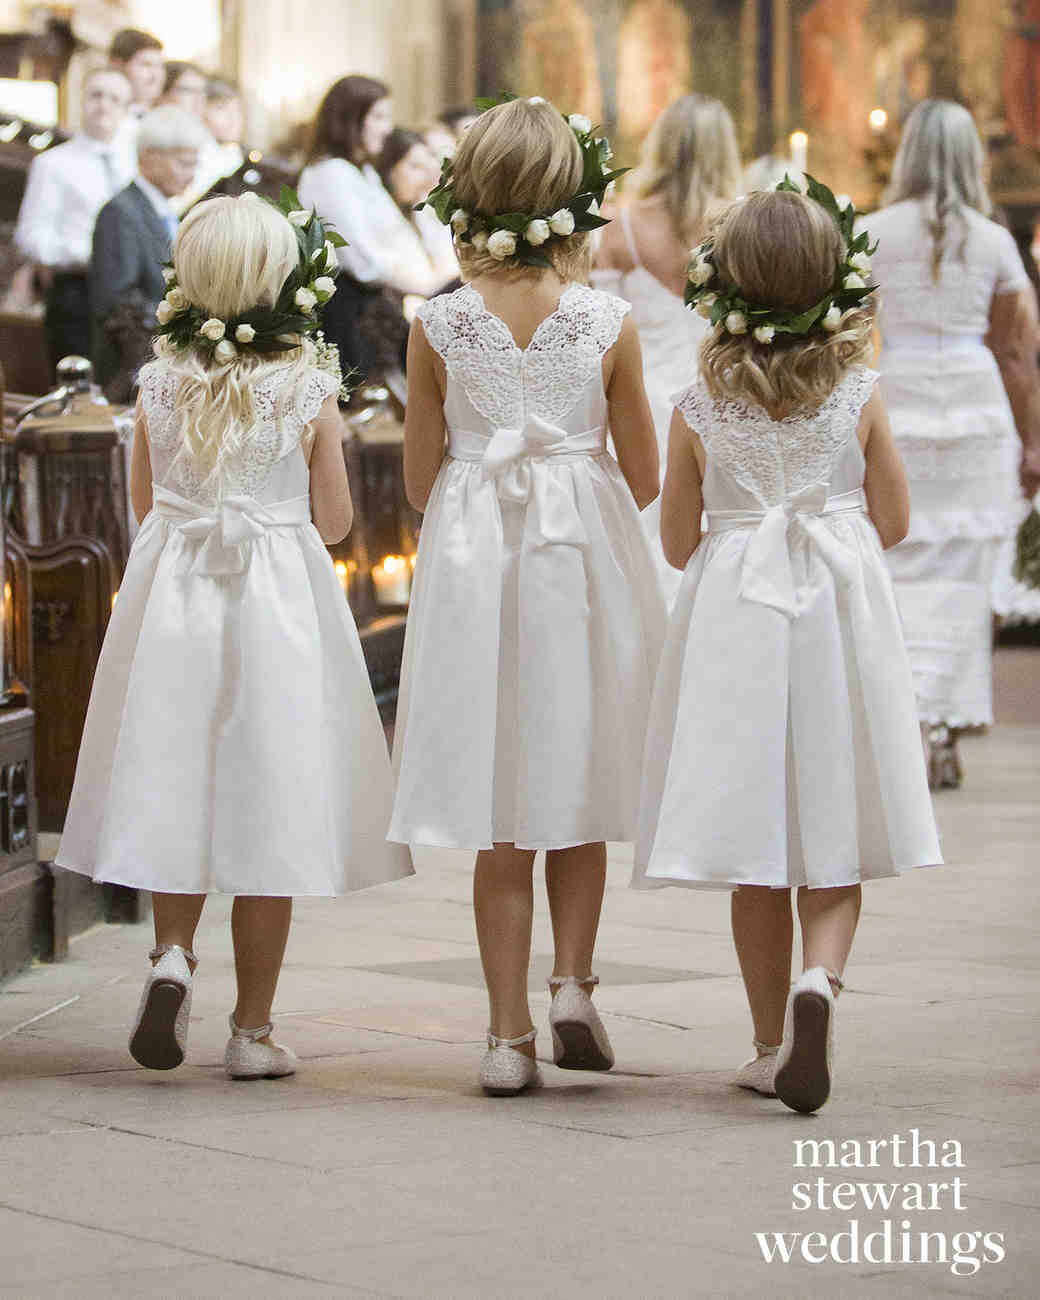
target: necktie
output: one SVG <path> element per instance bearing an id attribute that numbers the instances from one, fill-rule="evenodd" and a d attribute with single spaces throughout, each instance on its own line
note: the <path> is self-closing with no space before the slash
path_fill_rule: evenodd
<path id="1" fill-rule="evenodd" d="M 163 215 L 164 223 L 166 227 L 170 241 L 172 242 L 176 234 L 178 226 L 178 220 L 176 216 L 169 212 Z"/>

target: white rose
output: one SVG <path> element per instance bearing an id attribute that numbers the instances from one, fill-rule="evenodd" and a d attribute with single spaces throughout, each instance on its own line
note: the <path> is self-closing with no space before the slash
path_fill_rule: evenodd
<path id="1" fill-rule="evenodd" d="M 699 314 L 706 319 L 710 319 L 712 309 L 717 300 L 717 294 L 710 293 L 702 296 L 697 304 L 696 309 Z"/>
<path id="2" fill-rule="evenodd" d="M 295 305 L 305 311 L 310 311 L 315 305 L 317 301 L 316 295 L 309 289 L 301 287 L 296 291 L 294 299 Z"/>
<path id="3" fill-rule="evenodd" d="M 536 246 L 543 244 L 550 236 L 550 227 L 547 221 L 539 218 L 531 221 L 525 229 L 524 237 L 529 244 Z"/>
<path id="4" fill-rule="evenodd" d="M 709 282 L 714 274 L 714 268 L 712 264 L 703 260 L 699 260 L 690 267 L 688 277 L 691 283 L 699 287 Z"/>
<path id="5" fill-rule="evenodd" d="M 175 286 L 169 289 L 166 295 L 166 300 L 175 311 L 181 310 L 188 306 L 188 300 L 186 295 L 181 288 Z"/>
<path id="6" fill-rule="evenodd" d="M 168 323 L 176 313 L 173 308 L 167 301 L 163 300 L 158 305 L 156 311 L 156 316 L 160 325 L 164 325 Z"/>
<path id="7" fill-rule="evenodd" d="M 302 210 L 294 210 L 289 213 L 287 219 L 295 227 L 305 227 L 308 223 L 311 217 L 311 212 Z"/>
<path id="8" fill-rule="evenodd" d="M 860 251 L 850 257 L 848 263 L 855 271 L 865 275 L 869 275 L 871 271 L 871 264 L 870 259 L 865 252 Z"/>
<path id="9" fill-rule="evenodd" d="M 240 343 L 249 343 L 253 341 L 256 331 L 251 325 L 244 323 L 236 327 L 235 336 L 236 340 Z"/>
<path id="10" fill-rule="evenodd" d="M 770 325 L 765 325 L 754 328 L 753 335 L 756 340 L 764 344 L 768 344 L 772 343 L 776 332 L 774 327 Z"/>
<path id="11" fill-rule="evenodd" d="M 331 297 L 336 291 L 336 285 L 334 279 L 328 276 L 322 276 L 314 281 L 313 288 L 319 293 L 325 294 Z"/>
<path id="12" fill-rule="evenodd" d="M 324 265 L 328 271 L 336 267 L 338 263 L 336 248 L 331 241 L 326 240 L 322 251 L 324 255 Z"/>
<path id="13" fill-rule="evenodd" d="M 487 251 L 497 260 L 503 260 L 513 255 L 516 250 L 516 237 L 512 232 L 504 230 L 496 230 L 490 236 L 487 243 Z"/>
<path id="14" fill-rule="evenodd" d="M 488 232 L 478 231 L 471 236 L 471 245 L 477 252 L 482 253 L 488 248 Z"/>
<path id="15" fill-rule="evenodd" d="M 237 350 L 234 344 L 228 340 L 224 339 L 218 343 L 214 351 L 214 356 L 217 361 L 222 364 L 227 364 L 233 361 L 238 355 Z"/>
<path id="16" fill-rule="evenodd" d="M 171 268 L 163 268 L 162 273 L 164 282 L 168 285 L 175 281 L 176 277 L 176 272 Z"/>
<path id="17" fill-rule="evenodd" d="M 748 322 L 746 316 L 742 313 L 738 311 L 733 311 L 728 314 L 725 319 L 725 328 L 731 334 L 739 335 L 747 332 Z"/>
<path id="18" fill-rule="evenodd" d="M 453 231 L 457 234 L 465 232 L 468 228 L 470 219 L 468 213 L 464 210 L 458 207 L 452 214 L 450 220 L 450 224 Z"/>
<path id="19" fill-rule="evenodd" d="M 822 326 L 826 331 L 833 332 L 839 329 L 842 321 L 842 312 L 836 305 L 832 305 L 822 319 Z"/>
<path id="20" fill-rule="evenodd" d="M 224 322 L 217 318 L 208 318 L 199 329 L 199 333 L 208 339 L 216 342 L 224 338 L 226 327 Z"/>
<path id="21" fill-rule="evenodd" d="M 542 104 L 547 102 L 545 98 L 540 96 L 534 96 L 528 98 L 527 102 L 533 105 Z"/>
<path id="22" fill-rule="evenodd" d="M 840 211 L 843 211 L 852 205 L 852 198 L 846 194 L 842 194 L 837 196 L 836 197 L 836 203 Z"/>
<path id="23" fill-rule="evenodd" d="M 854 272 L 845 276 L 843 283 L 843 287 L 847 290 L 852 290 L 865 288 L 866 284 L 862 277 Z"/>
<path id="24" fill-rule="evenodd" d="M 592 124 L 589 118 L 580 114 L 571 114 L 568 118 L 568 123 L 573 130 L 583 134 L 588 134 L 591 130 Z"/>
<path id="25" fill-rule="evenodd" d="M 549 225 L 553 234 L 564 237 L 571 235 L 575 228 L 575 220 L 572 212 L 568 209 L 560 209 L 549 218 Z"/>

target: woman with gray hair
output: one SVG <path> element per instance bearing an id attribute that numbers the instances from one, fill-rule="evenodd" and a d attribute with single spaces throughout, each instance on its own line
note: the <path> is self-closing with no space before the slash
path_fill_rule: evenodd
<path id="1" fill-rule="evenodd" d="M 1021 485 L 1035 487 L 1040 469 L 1040 393 L 1029 322 L 1033 313 L 1032 290 L 1012 235 L 991 220 L 982 144 L 969 111 L 953 102 L 929 99 L 917 105 L 905 124 L 884 209 L 869 218 L 870 233 L 879 240 L 872 273 L 880 284 L 881 386 L 911 489 L 911 523 L 907 539 L 887 553 L 905 628 L 933 788 L 958 787 L 962 773 L 956 743 L 960 730 L 992 722 L 991 589 L 999 551 L 1014 527 Z"/>

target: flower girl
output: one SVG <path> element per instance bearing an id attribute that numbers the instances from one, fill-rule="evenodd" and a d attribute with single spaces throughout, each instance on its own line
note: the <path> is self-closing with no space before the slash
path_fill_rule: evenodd
<path id="1" fill-rule="evenodd" d="M 662 500 L 662 539 L 671 564 L 685 569 L 655 688 L 645 760 L 634 883 L 731 889 L 734 938 L 754 1023 L 756 1054 L 735 1080 L 801 1111 L 815 1111 L 829 1096 L 833 1008 L 859 916 L 861 881 L 942 862 L 925 775 L 909 667 L 882 550 L 906 535 L 908 491 L 872 372 L 861 363 L 870 346 L 868 235 L 854 235 L 854 211 L 810 178 L 806 197 L 789 182 L 734 204 L 694 257 L 687 296 L 716 326 L 701 346 L 701 380 L 676 396 Z M 797 887 L 804 971 L 789 991 L 792 951 L 791 885 Z M 701 541 L 702 508 L 707 511 L 708 535 Z"/>
<path id="2" fill-rule="evenodd" d="M 540 1083 L 527 990 L 532 923 L 532 870 L 535 851 L 546 850 L 546 877 L 555 946 L 551 1024 L 555 1062 L 564 1069 L 610 1069 L 614 1055 L 589 996 L 596 982 L 591 966 L 605 879 L 605 840 L 633 839 L 646 719 L 664 622 L 663 600 L 638 512 L 659 492 L 656 441 L 642 381 L 638 341 L 621 300 L 587 288 L 588 231 L 599 226 L 598 203 L 610 178 L 608 147 L 578 115 L 567 119 L 541 98 L 493 106 L 471 127 L 429 201 L 453 230 L 467 286 L 422 305 L 410 339 L 404 469 L 409 499 L 425 512 L 406 640 L 395 746 L 398 787 L 389 836 L 397 842 L 477 849 L 473 902 L 492 1020 L 480 1080 L 488 1093 L 509 1095 Z M 605 451 L 609 425 L 619 461 Z"/>
<path id="3" fill-rule="evenodd" d="M 224 1064 L 233 1079 L 293 1074 L 295 1055 L 271 1041 L 270 1011 L 288 934 L 293 895 L 334 895 L 412 874 L 407 851 L 385 844 L 391 801 L 390 763 L 355 627 L 322 540 L 339 541 L 350 528 L 352 510 L 340 442 L 339 379 L 314 366 L 316 309 L 335 287 L 325 274 L 332 244 L 315 213 L 289 213 L 249 195 L 202 202 L 183 220 L 175 243 L 155 360 L 142 369 L 131 474 L 134 509 L 143 522 L 130 556 L 95 677 L 58 864 L 106 881 L 152 890 L 156 943 L 130 1043 L 131 1055 L 149 1069 L 174 1069 L 184 1058 L 194 970 L 193 938 L 208 893 L 233 894 L 232 931 L 238 988 Z"/>

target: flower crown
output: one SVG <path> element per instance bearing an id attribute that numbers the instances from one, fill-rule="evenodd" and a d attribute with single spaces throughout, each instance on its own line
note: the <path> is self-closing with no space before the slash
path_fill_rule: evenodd
<path id="1" fill-rule="evenodd" d="M 710 236 L 691 252 L 684 301 L 717 327 L 733 335 L 744 335 L 750 330 L 755 340 L 768 346 L 778 334 L 805 336 L 814 332 L 833 333 L 840 329 L 848 316 L 861 308 L 864 300 L 879 287 L 868 282 L 871 272 L 870 258 L 878 244 L 871 245 L 868 232 L 855 233 L 856 210 L 851 200 L 844 197 L 839 201 L 828 187 L 807 174 L 805 190 L 787 175 L 775 188 L 780 192 L 804 193 L 828 212 L 836 223 L 842 236 L 843 250 L 837 263 L 833 283 L 825 295 L 808 309 L 794 310 L 748 303 L 737 286 L 725 287 L 713 258 L 714 237 Z"/>
<path id="2" fill-rule="evenodd" d="M 297 239 L 299 261 L 284 282 L 273 307 L 257 305 L 228 319 L 207 316 L 203 309 L 190 302 L 178 283 L 172 263 L 162 267 L 167 294 L 157 307 L 158 336 L 167 338 L 176 349 L 193 349 L 205 360 L 227 365 L 235 361 L 240 352 L 269 353 L 300 345 L 302 337 L 318 330 L 320 309 L 337 290 L 333 278 L 338 267 L 335 249 L 347 242 L 318 217 L 317 212 L 304 210 L 296 193 L 285 185 L 276 204 L 252 193 L 243 196 L 243 200 L 271 202 L 291 224 Z"/>
<path id="3" fill-rule="evenodd" d="M 543 248 L 552 246 L 576 233 L 589 232 L 609 223 L 598 214 L 607 187 L 629 169 L 611 169 L 608 164 L 613 155 L 607 139 L 595 136 L 591 120 L 579 114 L 563 115 L 575 136 L 582 155 L 583 171 L 579 191 L 553 212 L 511 212 L 491 214 L 467 210 L 458 204 L 455 188 L 453 159 L 447 158 L 443 161 L 439 183 L 417 207 L 431 206 L 443 225 L 450 225 L 457 240 L 471 245 L 479 252 L 486 251 L 497 260 L 516 258 L 522 265 L 552 269 L 552 265 Z M 478 99 L 475 104 L 481 112 L 516 99 L 513 95 L 503 95 L 495 99 Z M 541 96 L 529 98 L 528 103 L 546 103 Z"/>

